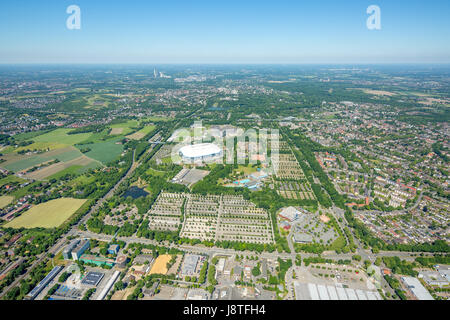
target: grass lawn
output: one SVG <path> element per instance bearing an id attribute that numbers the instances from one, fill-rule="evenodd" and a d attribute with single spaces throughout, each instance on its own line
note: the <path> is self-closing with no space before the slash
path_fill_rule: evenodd
<path id="1" fill-rule="evenodd" d="M 250 165 L 246 166 L 242 165 L 239 165 L 237 170 L 234 171 L 234 173 L 239 172 L 243 172 L 245 174 L 249 174 L 253 173 L 257 171 L 257 168 Z"/>
<path id="2" fill-rule="evenodd" d="M 5 225 L 5 227 L 16 228 L 54 228 L 59 226 L 62 224 L 80 208 L 86 201 L 86 199 L 60 198 L 36 205 L 21 215 Z"/>
<path id="3" fill-rule="evenodd" d="M 2 209 L 10 204 L 14 199 L 14 197 L 10 196 L 0 196 L 0 209 Z"/>
<path id="4" fill-rule="evenodd" d="M 166 172 L 160 171 L 155 170 L 151 168 L 150 168 L 145 172 L 148 174 L 155 176 L 163 176 L 167 173 Z"/>
<path id="5" fill-rule="evenodd" d="M 70 134 L 66 134 L 73 129 L 60 128 L 34 138 L 32 140 L 36 142 L 56 142 L 61 144 L 74 145 L 83 141 L 89 138 L 92 133 L 83 133 L 68 135 Z"/>

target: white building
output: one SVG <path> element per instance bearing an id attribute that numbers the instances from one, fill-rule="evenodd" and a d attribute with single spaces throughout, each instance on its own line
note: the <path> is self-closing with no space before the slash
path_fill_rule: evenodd
<path id="1" fill-rule="evenodd" d="M 200 144 L 197 144 L 184 146 L 179 150 L 179 154 L 183 160 L 191 161 L 208 160 L 222 155 L 222 151 L 217 145 L 210 143 L 204 143 Z"/>
<path id="2" fill-rule="evenodd" d="M 424 286 L 421 284 L 419 280 L 413 277 L 401 277 L 402 280 L 405 285 L 412 293 L 418 300 L 434 300 L 434 299 Z"/>

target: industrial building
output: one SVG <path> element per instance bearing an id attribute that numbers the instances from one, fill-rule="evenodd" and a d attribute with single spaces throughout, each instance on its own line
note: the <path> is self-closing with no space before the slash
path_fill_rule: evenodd
<path id="1" fill-rule="evenodd" d="M 202 257 L 198 255 L 191 254 L 187 254 L 185 257 L 182 268 L 181 273 L 184 275 L 193 275 L 195 272 L 199 261 Z"/>
<path id="2" fill-rule="evenodd" d="M 106 296 L 118 278 L 120 274 L 120 271 L 115 271 L 114 273 L 108 281 L 104 288 L 96 300 L 103 300 Z"/>
<path id="3" fill-rule="evenodd" d="M 415 297 L 419 300 L 434 300 L 434 299 L 424 286 L 422 285 L 418 279 L 413 277 L 406 276 L 401 278 L 401 279 L 404 284 Z"/>
<path id="4" fill-rule="evenodd" d="M 84 239 L 86 240 L 82 240 L 79 244 L 77 244 L 75 248 L 71 251 L 73 260 L 79 260 L 81 256 L 86 250 L 90 246 L 90 242 L 89 239 Z"/>
<path id="5" fill-rule="evenodd" d="M 98 272 L 93 272 L 91 271 L 90 273 L 89 271 L 83 279 L 81 283 L 85 285 L 93 286 L 97 286 L 103 278 L 104 277 L 104 273 Z"/>
<path id="6" fill-rule="evenodd" d="M 222 155 L 222 151 L 217 145 L 210 143 L 203 143 L 201 144 L 197 144 L 184 146 L 179 150 L 179 154 L 183 160 L 188 161 L 198 161 L 209 160 Z"/>
<path id="7" fill-rule="evenodd" d="M 377 291 L 372 291 L 357 289 L 345 288 L 341 286 L 325 285 L 316 284 L 312 283 L 301 283 L 297 281 L 294 284 L 295 292 L 295 296 L 296 300 L 382 300 L 382 298 Z"/>
<path id="8" fill-rule="evenodd" d="M 43 280 L 38 283 L 38 285 L 25 296 L 25 299 L 30 300 L 32 300 L 36 298 L 39 294 L 55 277 L 63 268 L 63 266 L 56 266 L 51 270 Z"/>

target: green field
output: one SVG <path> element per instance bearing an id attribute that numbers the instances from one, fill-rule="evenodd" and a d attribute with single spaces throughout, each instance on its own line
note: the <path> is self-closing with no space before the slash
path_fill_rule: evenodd
<path id="1" fill-rule="evenodd" d="M 88 139 L 91 133 L 82 133 L 70 135 L 66 133 L 69 132 L 73 129 L 60 128 L 62 129 L 57 129 L 50 132 L 33 138 L 32 140 L 36 142 L 56 142 L 61 144 L 74 145 Z"/>
<path id="2" fill-rule="evenodd" d="M 14 199 L 14 197 L 10 196 L 0 196 L 0 209 L 2 209 L 9 205 Z"/>
<path id="3" fill-rule="evenodd" d="M 114 124 L 110 125 L 111 129 L 122 129 L 122 131 L 117 135 L 127 135 L 134 131 L 132 128 L 134 127 L 138 127 L 139 126 L 139 122 L 136 120 L 130 120 L 122 123 Z"/>
<path id="4" fill-rule="evenodd" d="M 1 167 L 14 172 L 20 171 L 37 165 L 51 160 L 57 159 L 63 162 L 66 162 L 77 158 L 83 155 L 77 148 L 71 147 L 67 147 L 67 148 L 55 150 L 37 155 L 29 156 L 18 156 L 2 164 L 1 163 Z"/>
<path id="5" fill-rule="evenodd" d="M 84 154 L 91 158 L 106 164 L 117 159 L 123 151 L 123 145 L 115 143 L 121 140 L 119 139 L 114 139 L 108 141 L 102 142 L 81 146 L 79 146 L 80 148 L 88 146 L 92 150 Z"/>
<path id="6" fill-rule="evenodd" d="M 147 125 L 149 126 L 146 126 L 142 129 L 132 134 L 127 136 L 128 139 L 139 140 L 143 138 L 150 133 L 155 130 L 156 127 L 152 125 Z"/>
<path id="7" fill-rule="evenodd" d="M 78 210 L 87 200 L 83 199 L 65 198 L 60 198 L 36 205 L 21 215 L 5 225 L 6 228 L 54 228 L 59 226 L 62 224 Z"/>

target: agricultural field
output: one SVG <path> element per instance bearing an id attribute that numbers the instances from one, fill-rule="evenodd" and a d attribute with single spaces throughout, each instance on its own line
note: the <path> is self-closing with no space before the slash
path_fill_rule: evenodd
<path id="1" fill-rule="evenodd" d="M 33 138 L 32 140 L 35 142 L 50 142 L 63 144 L 70 145 L 74 145 L 79 143 L 89 138 L 92 133 L 83 133 L 68 135 L 70 134 L 66 134 L 73 129 L 60 128 L 62 129 L 57 129 L 39 136 Z"/>
<path id="2" fill-rule="evenodd" d="M 111 131 L 110 130 L 110 135 L 127 135 L 133 132 L 135 130 L 132 128 L 135 128 L 139 126 L 139 122 L 136 120 L 130 120 L 122 123 L 114 124 L 110 125 Z"/>
<path id="3" fill-rule="evenodd" d="M 76 147 L 83 148 L 87 148 L 91 149 L 89 152 L 85 153 L 85 156 L 98 161 L 104 164 L 106 164 L 117 159 L 123 151 L 123 145 L 119 143 L 120 139 L 112 139 L 112 140 L 85 145 L 78 146 Z"/>
<path id="4" fill-rule="evenodd" d="M 68 145 L 56 142 L 35 142 L 31 144 L 26 146 L 19 147 L 13 150 L 14 152 L 18 153 L 22 151 L 26 152 L 28 150 L 50 151 L 53 150 L 68 147 L 66 146 Z"/>
<path id="5" fill-rule="evenodd" d="M 87 200 L 85 199 L 64 198 L 60 198 L 36 205 L 21 215 L 5 225 L 6 228 L 53 228 L 58 227 L 62 224 L 76 212 Z"/>
<path id="6" fill-rule="evenodd" d="M 10 196 L 0 196 L 0 209 L 2 209 L 9 205 L 14 199 L 14 197 Z"/>
<path id="7" fill-rule="evenodd" d="M 75 166 L 82 168 L 89 166 L 90 167 L 98 167 L 102 166 L 102 164 L 83 155 L 84 156 L 65 162 L 61 162 L 45 167 L 42 169 L 28 173 L 23 177 L 30 179 L 38 180 L 42 180 L 54 175 L 68 168 Z"/>
<path id="8" fill-rule="evenodd" d="M 146 126 L 142 129 L 130 135 L 126 136 L 126 138 L 133 140 L 139 140 L 143 138 L 150 133 L 155 130 L 156 127 L 152 125 L 147 125 L 149 126 Z"/>
<path id="9" fill-rule="evenodd" d="M 62 148 L 53 150 L 39 154 L 22 155 L 16 154 L 9 154 L 2 157 L 6 161 L 1 164 L 1 167 L 6 169 L 10 171 L 17 172 L 25 170 L 49 161 L 57 159 L 62 162 L 68 162 L 78 158 L 82 157 L 83 155 L 79 150 L 71 146 L 67 146 L 66 148 Z"/>

